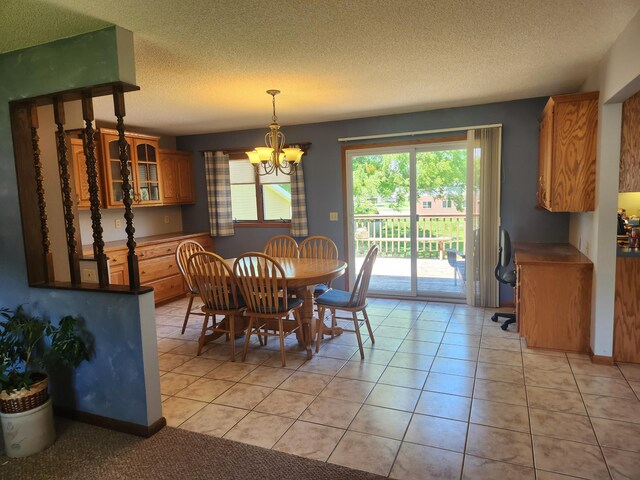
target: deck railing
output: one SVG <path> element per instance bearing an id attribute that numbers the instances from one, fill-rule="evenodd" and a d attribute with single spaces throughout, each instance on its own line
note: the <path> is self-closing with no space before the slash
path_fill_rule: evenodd
<path id="1" fill-rule="evenodd" d="M 379 255 L 387 257 L 410 257 L 410 215 L 354 215 L 354 233 L 356 245 L 356 255 L 364 255 L 373 244 L 377 244 L 380 250 Z M 417 242 L 418 258 L 444 258 L 446 249 L 455 249 L 464 253 L 465 226 L 466 222 L 465 213 L 446 215 L 419 215 L 417 219 Z"/>

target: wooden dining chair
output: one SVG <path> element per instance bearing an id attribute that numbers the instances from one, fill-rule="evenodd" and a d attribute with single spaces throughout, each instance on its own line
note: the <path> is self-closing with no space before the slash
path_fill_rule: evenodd
<path id="1" fill-rule="evenodd" d="M 295 239 L 287 235 L 277 235 L 268 240 L 263 250 L 263 253 L 271 257 L 290 258 L 298 258 L 298 245 Z"/>
<path id="2" fill-rule="evenodd" d="M 299 254 L 299 258 L 322 259 L 327 259 L 334 260 L 338 259 L 338 250 L 336 245 L 330 238 L 323 236 L 310 236 L 302 241 L 298 248 Z M 316 285 L 314 292 L 314 297 L 320 296 L 331 288 L 331 281 Z"/>
<path id="3" fill-rule="evenodd" d="M 374 244 L 368 252 L 359 272 L 351 292 L 335 289 L 331 289 L 316 299 L 316 303 L 320 312 L 317 322 L 317 335 L 316 352 L 318 352 L 321 344 L 323 327 L 324 312 L 327 308 L 331 313 L 331 330 L 337 328 L 336 317 L 336 310 L 351 312 L 355 330 L 343 329 L 344 331 L 355 332 L 359 346 L 361 358 L 364 359 L 364 352 L 361 338 L 360 329 L 362 323 L 366 324 L 372 344 L 376 343 L 373 334 L 366 310 L 367 304 L 367 295 L 373 266 L 377 257 L 378 247 Z M 357 315 L 361 311 L 365 320 L 360 321 Z"/>
<path id="4" fill-rule="evenodd" d="M 277 336 L 280 340 L 280 347 L 282 366 L 286 366 L 284 338 L 302 327 L 301 318 L 299 310 L 304 300 L 295 298 L 289 298 L 287 292 L 287 283 L 284 270 L 280 264 L 273 258 L 262 253 L 252 252 L 240 256 L 236 259 L 233 269 L 241 292 L 247 307 L 246 314 L 250 319 L 243 352 L 243 362 L 246 357 L 251 335 L 255 333 L 260 337 Z M 293 313 L 294 321 L 288 318 Z"/>
<path id="5" fill-rule="evenodd" d="M 195 253 L 205 251 L 203 247 L 197 241 L 187 240 L 180 243 L 177 247 L 175 257 L 180 272 L 188 290 L 189 300 L 183 324 L 181 333 L 184 334 L 189 318 L 191 314 L 200 315 L 204 315 L 200 310 L 200 306 L 193 307 L 194 299 L 198 297 L 198 292 L 194 283 L 188 274 L 187 265 L 189 257 Z"/>
<path id="6" fill-rule="evenodd" d="M 231 268 L 227 265 L 222 257 L 209 252 L 196 252 L 188 259 L 188 272 L 203 303 L 202 311 L 205 316 L 200 337 L 199 336 L 197 355 L 201 354 L 202 349 L 208 341 L 219 337 L 221 333 L 226 334 L 230 342 L 231 361 L 235 361 L 235 335 L 246 332 L 245 321 L 243 314 L 246 307 L 243 299 L 238 290 L 235 276 Z M 217 316 L 222 316 L 221 320 L 217 322 Z M 209 326 L 209 319 L 213 320 Z"/>

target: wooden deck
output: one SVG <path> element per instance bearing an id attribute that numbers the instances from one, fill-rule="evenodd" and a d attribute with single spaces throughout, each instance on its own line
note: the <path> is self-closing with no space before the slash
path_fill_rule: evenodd
<path id="1" fill-rule="evenodd" d="M 460 279 L 454 280 L 454 270 L 446 260 L 430 259 L 418 259 L 418 273 L 417 289 L 419 294 L 433 295 L 442 294 L 464 296 L 464 286 Z M 405 258 L 379 258 L 374 265 L 369 289 L 373 293 L 408 293 L 411 287 L 410 268 L 410 260 Z M 356 257 L 356 265 L 358 270 L 365 257 Z"/>

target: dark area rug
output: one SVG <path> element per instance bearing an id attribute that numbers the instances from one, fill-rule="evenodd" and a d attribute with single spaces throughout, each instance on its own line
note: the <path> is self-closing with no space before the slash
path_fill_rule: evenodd
<path id="1" fill-rule="evenodd" d="M 57 439 L 53 446 L 37 455 L 21 459 L 12 459 L 0 454 L 0 479 L 6 480 L 73 479 L 190 479 L 272 479 L 276 480 L 325 479 L 379 479 L 383 477 L 364 472 L 219 438 L 167 427 L 149 439 L 142 438 L 64 419 L 56 419 Z"/>

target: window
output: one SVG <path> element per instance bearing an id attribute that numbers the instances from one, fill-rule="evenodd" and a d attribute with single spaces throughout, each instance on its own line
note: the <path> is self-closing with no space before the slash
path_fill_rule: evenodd
<path id="1" fill-rule="evenodd" d="M 231 159 L 229 163 L 232 204 L 232 214 L 235 222 L 265 223 L 290 222 L 291 218 L 291 195 L 290 176 L 282 174 L 278 175 L 273 174 L 262 176 L 257 175 L 253 166 L 247 159 Z"/>
<path id="2" fill-rule="evenodd" d="M 452 202 L 449 198 L 448 200 L 443 200 L 442 203 L 442 207 L 445 208 L 451 208 L 452 206 Z"/>
<path id="3" fill-rule="evenodd" d="M 422 204 L 422 208 L 425 209 L 431 209 L 432 207 L 432 202 L 430 201 L 423 201 Z"/>

